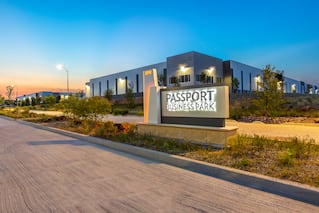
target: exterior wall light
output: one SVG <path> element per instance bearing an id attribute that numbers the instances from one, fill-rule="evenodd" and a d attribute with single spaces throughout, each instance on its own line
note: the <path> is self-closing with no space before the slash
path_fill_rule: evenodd
<path id="1" fill-rule="evenodd" d="M 210 67 L 209 67 L 207 71 L 209 75 L 210 74 L 211 75 L 215 73 L 216 69 L 216 67 L 214 66 Z"/>
<path id="2" fill-rule="evenodd" d="M 282 81 L 278 81 L 277 84 L 277 90 L 281 90 L 282 88 Z"/>
<path id="3" fill-rule="evenodd" d="M 181 71 L 184 72 L 185 72 L 187 68 L 186 67 L 185 65 L 181 65 L 180 68 Z"/>
<path id="4" fill-rule="evenodd" d="M 254 78 L 256 86 L 256 90 L 259 91 L 259 84 L 261 81 L 261 77 L 262 76 L 258 75 Z"/>
<path id="5" fill-rule="evenodd" d="M 90 97 L 91 96 L 90 92 L 91 90 L 90 86 L 90 82 L 87 82 L 85 85 L 85 90 L 86 88 L 85 92 L 85 96 L 87 97 Z"/>

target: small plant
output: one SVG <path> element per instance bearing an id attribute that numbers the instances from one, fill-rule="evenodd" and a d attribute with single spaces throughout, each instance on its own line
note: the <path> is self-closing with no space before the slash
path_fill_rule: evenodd
<path id="1" fill-rule="evenodd" d="M 240 161 L 235 162 L 234 166 L 235 168 L 244 169 L 249 166 L 251 165 L 251 161 L 247 158 L 245 157 L 239 160 Z"/>
<path id="2" fill-rule="evenodd" d="M 165 141 L 167 142 L 164 142 L 163 146 L 164 150 L 168 150 L 170 147 L 170 146 L 169 142 Z"/>
<path id="3" fill-rule="evenodd" d="M 131 138 L 129 138 L 131 137 L 127 134 L 120 133 L 119 136 L 119 141 L 124 143 L 129 142 Z"/>
<path id="4" fill-rule="evenodd" d="M 278 157 L 279 163 L 281 166 L 291 166 L 294 162 L 295 155 L 296 153 L 292 150 L 288 148 L 287 150 L 283 151 L 278 153 Z"/>

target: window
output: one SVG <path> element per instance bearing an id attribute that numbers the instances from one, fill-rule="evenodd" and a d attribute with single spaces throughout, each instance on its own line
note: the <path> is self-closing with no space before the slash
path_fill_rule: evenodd
<path id="1" fill-rule="evenodd" d="M 173 76 L 169 78 L 169 83 L 172 84 L 176 84 L 177 82 L 177 77 L 175 76 Z"/>
<path id="2" fill-rule="evenodd" d="M 222 78 L 221 77 L 217 77 L 216 80 L 218 84 L 221 84 L 222 82 Z"/>
<path id="3" fill-rule="evenodd" d="M 179 75 L 178 81 L 182 83 L 185 82 L 190 82 L 190 75 L 181 75 L 180 77 Z"/>
<path id="4" fill-rule="evenodd" d="M 115 94 L 118 95 L 118 79 L 116 77 L 115 82 Z"/>
<path id="5" fill-rule="evenodd" d="M 250 73 L 249 77 L 249 81 L 250 83 L 249 82 L 250 91 L 252 91 L 252 73 Z"/>
<path id="6" fill-rule="evenodd" d="M 185 75 L 185 82 L 190 82 L 191 80 L 190 79 L 190 75 Z"/>
<path id="7" fill-rule="evenodd" d="M 163 70 L 163 80 L 162 78 L 163 82 L 163 86 L 167 86 L 167 79 L 166 81 L 167 77 L 167 70 L 165 67 Z"/>
<path id="8" fill-rule="evenodd" d="M 185 82 L 185 75 L 182 75 L 181 77 L 180 75 L 178 81 L 181 82 Z"/>
<path id="9" fill-rule="evenodd" d="M 206 75 L 200 74 L 198 75 L 196 75 L 196 81 L 198 81 L 202 83 L 213 83 L 214 77 L 212 76 L 208 76 L 205 74 Z"/>
<path id="10" fill-rule="evenodd" d="M 136 74 L 136 93 L 139 93 L 139 76 L 140 75 Z"/>

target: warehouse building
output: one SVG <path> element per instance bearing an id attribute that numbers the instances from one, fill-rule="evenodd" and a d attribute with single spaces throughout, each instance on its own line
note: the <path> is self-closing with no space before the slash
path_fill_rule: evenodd
<path id="1" fill-rule="evenodd" d="M 258 82 L 261 82 L 262 78 L 262 69 L 257 68 L 252 66 L 231 60 L 224 61 L 218 58 L 197 52 L 193 51 L 173 56 L 167 57 L 166 61 L 155 64 L 121 72 L 108 75 L 91 79 L 86 84 L 86 93 L 88 97 L 93 96 L 103 96 L 106 90 L 112 90 L 115 97 L 120 97 L 126 94 L 128 88 L 131 88 L 136 97 L 142 97 L 143 91 L 143 71 L 151 69 L 156 69 L 160 85 L 169 87 L 184 86 L 192 86 L 204 84 L 219 85 L 228 85 L 231 92 L 248 93 L 258 90 Z M 284 93 L 314 94 L 318 94 L 318 86 L 307 84 L 301 81 L 284 76 L 278 74 L 278 78 L 283 81 Z M 238 83 L 236 88 L 233 87 L 233 82 L 235 78 Z"/>

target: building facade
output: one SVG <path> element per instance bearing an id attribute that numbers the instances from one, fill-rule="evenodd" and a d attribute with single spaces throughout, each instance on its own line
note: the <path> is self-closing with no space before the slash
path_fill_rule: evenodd
<path id="1" fill-rule="evenodd" d="M 196 52 L 189 52 L 186 53 L 170 57 L 167 58 L 167 74 L 165 77 L 167 81 L 167 87 L 180 86 L 189 86 L 203 84 L 203 83 L 210 84 L 223 84 L 223 60 Z"/>
<path id="2" fill-rule="evenodd" d="M 32 104 L 32 101 L 35 101 L 41 103 L 45 100 L 45 97 L 52 96 L 53 96 L 56 98 L 56 102 L 59 102 L 60 100 L 65 98 L 70 95 L 71 94 L 69 94 L 65 92 L 59 92 L 43 91 L 39 91 L 39 92 L 28 94 L 20 96 L 19 95 L 16 99 L 17 104 L 20 105 L 25 102 Z"/>
<path id="3" fill-rule="evenodd" d="M 258 90 L 258 82 L 262 82 L 262 69 L 258 68 L 232 60 L 228 60 L 224 61 L 218 58 L 193 51 L 173 56 L 167 57 L 166 61 L 138 68 L 91 79 L 86 84 L 86 92 L 87 96 L 104 96 L 106 90 L 112 90 L 114 96 L 120 96 L 125 94 L 130 87 L 135 95 L 136 96 L 142 96 L 143 92 L 143 71 L 151 69 L 156 69 L 158 74 L 159 84 L 167 87 L 186 86 L 191 86 L 203 84 L 220 85 L 228 85 L 231 92 L 249 93 Z M 307 84 L 301 81 L 284 76 L 279 76 L 283 82 L 283 89 L 285 93 L 314 94 L 318 94 L 318 86 Z M 234 88 L 234 81 L 238 82 Z"/>
<path id="4" fill-rule="evenodd" d="M 155 64 L 122 72 L 96 78 L 90 80 L 90 82 L 86 83 L 86 92 L 87 96 L 104 96 L 106 90 L 111 89 L 114 95 L 122 95 L 126 94 L 128 88 L 131 88 L 136 95 L 142 95 L 143 91 L 143 71 L 151 69 L 156 69 L 159 75 L 163 75 L 166 71 L 166 62 L 163 62 Z"/>

